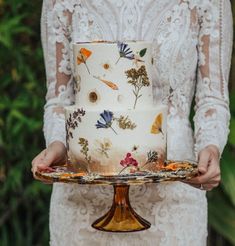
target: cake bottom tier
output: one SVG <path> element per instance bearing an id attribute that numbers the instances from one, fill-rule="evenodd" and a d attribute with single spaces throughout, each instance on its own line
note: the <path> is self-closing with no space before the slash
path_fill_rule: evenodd
<path id="1" fill-rule="evenodd" d="M 143 171 L 155 172 L 161 168 L 164 162 L 166 154 L 166 129 L 167 107 L 163 105 L 146 110 L 113 110 L 109 109 L 97 111 L 86 110 L 76 106 L 66 107 L 66 126 L 67 138 L 68 160 L 69 165 L 75 170 L 87 173 L 93 173 L 103 175 L 116 175 L 132 173 Z"/>

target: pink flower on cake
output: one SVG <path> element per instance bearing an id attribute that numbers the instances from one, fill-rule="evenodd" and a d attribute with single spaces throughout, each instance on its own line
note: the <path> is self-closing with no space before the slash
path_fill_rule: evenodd
<path id="1" fill-rule="evenodd" d="M 131 153 L 127 153 L 125 158 L 123 161 L 122 159 L 120 163 L 123 167 L 136 166 L 134 167 L 138 166 L 138 162 L 131 156 Z"/>
<path id="2" fill-rule="evenodd" d="M 138 164 L 137 160 L 132 157 L 131 153 L 127 153 L 125 158 L 124 159 L 120 161 L 120 165 L 124 166 L 123 167 L 123 169 L 119 172 L 119 176 L 126 168 L 131 167 L 133 168 L 129 171 L 132 173 L 134 173 L 136 170 L 138 166 Z"/>

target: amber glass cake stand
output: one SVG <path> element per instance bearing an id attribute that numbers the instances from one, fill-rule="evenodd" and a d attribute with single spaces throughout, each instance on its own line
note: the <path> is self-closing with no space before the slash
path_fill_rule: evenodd
<path id="1" fill-rule="evenodd" d="M 113 232 L 131 232 L 145 230 L 150 228 L 151 224 L 136 213 L 131 206 L 129 199 L 129 185 L 121 184 L 122 185 L 113 185 L 114 191 L 113 203 L 110 210 L 103 216 L 97 220 L 92 224 L 92 227 L 99 230 Z"/>
<path id="2" fill-rule="evenodd" d="M 146 230 L 152 225 L 135 212 L 130 203 L 129 196 L 129 189 L 130 185 L 142 185 L 148 183 L 157 183 L 165 181 L 181 181 L 184 179 L 188 179 L 197 175 L 197 164 L 191 162 L 188 167 L 182 170 L 182 166 L 177 170 L 164 170 L 157 173 L 144 173 L 116 176 L 85 175 L 84 173 L 77 173 L 69 170 L 66 165 L 63 166 L 53 167 L 53 169 L 36 172 L 36 177 L 43 182 L 52 183 L 56 182 L 84 184 L 101 185 L 112 185 L 114 189 L 113 203 L 109 211 L 104 215 L 95 221 L 92 225 L 92 227 L 98 230 L 110 232 L 132 232 Z"/>

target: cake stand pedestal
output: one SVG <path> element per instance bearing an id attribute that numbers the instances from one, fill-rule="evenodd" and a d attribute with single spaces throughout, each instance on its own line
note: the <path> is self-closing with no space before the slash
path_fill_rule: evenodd
<path id="1" fill-rule="evenodd" d="M 113 203 L 109 211 L 104 215 L 95 221 L 92 225 L 92 227 L 100 231 L 113 232 L 132 232 L 145 230 L 150 228 L 151 224 L 136 213 L 130 204 L 129 195 L 129 189 L 130 185 L 142 185 L 148 183 L 157 183 L 165 181 L 180 181 L 194 177 L 198 174 L 197 164 L 192 162 L 175 162 L 177 161 L 171 162 L 167 161 L 168 166 L 176 168 L 175 170 L 168 169 L 162 170 L 156 173 L 145 172 L 133 174 L 128 174 L 117 176 L 105 176 L 90 174 L 88 174 L 71 171 L 67 165 L 55 167 L 43 170 L 37 171 L 35 175 L 37 179 L 47 183 L 52 183 L 56 182 L 85 184 L 96 185 L 112 185 L 114 189 Z"/>
<path id="2" fill-rule="evenodd" d="M 114 191 L 113 203 L 110 210 L 103 216 L 95 221 L 92 225 L 92 227 L 98 230 L 112 232 L 131 232 L 145 230 L 150 228 L 151 224 L 136 213 L 131 206 L 129 199 L 129 185 L 124 184 L 120 185 L 116 184 L 118 185 L 113 185 Z"/>

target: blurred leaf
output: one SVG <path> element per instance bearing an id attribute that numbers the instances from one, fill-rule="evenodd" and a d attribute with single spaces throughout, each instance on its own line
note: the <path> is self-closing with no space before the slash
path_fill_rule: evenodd
<path id="1" fill-rule="evenodd" d="M 232 118 L 230 121 L 230 132 L 228 140 L 230 144 L 234 145 L 235 147 L 235 118 Z"/>
<path id="2" fill-rule="evenodd" d="M 13 17 L 10 19 L 6 19 L 1 21 L 0 24 L 0 43 L 2 43 L 2 45 L 8 48 L 14 47 L 13 46 L 14 40 L 14 36 L 15 34 L 24 33 L 31 34 L 32 32 L 27 26 L 23 26 L 21 23 L 22 19 L 26 16 L 24 15 L 20 15 Z"/>
<path id="3" fill-rule="evenodd" d="M 230 110 L 233 115 L 235 115 L 235 91 L 231 91 L 230 94 Z"/>
<path id="4" fill-rule="evenodd" d="M 232 203 L 231 205 L 235 207 L 235 170 L 234 159 L 228 151 L 227 150 L 224 154 L 221 164 L 222 181 L 221 182 L 223 188 Z M 235 210 L 234 211 L 235 213 Z"/>
<path id="5" fill-rule="evenodd" d="M 212 224 L 215 229 L 221 234 L 234 244 L 235 244 L 235 208 L 230 206 L 232 205 L 229 202 L 223 194 L 218 188 L 216 191 L 213 191 L 213 195 L 210 198 L 210 202 L 208 206 L 209 208 L 209 223 Z"/>

